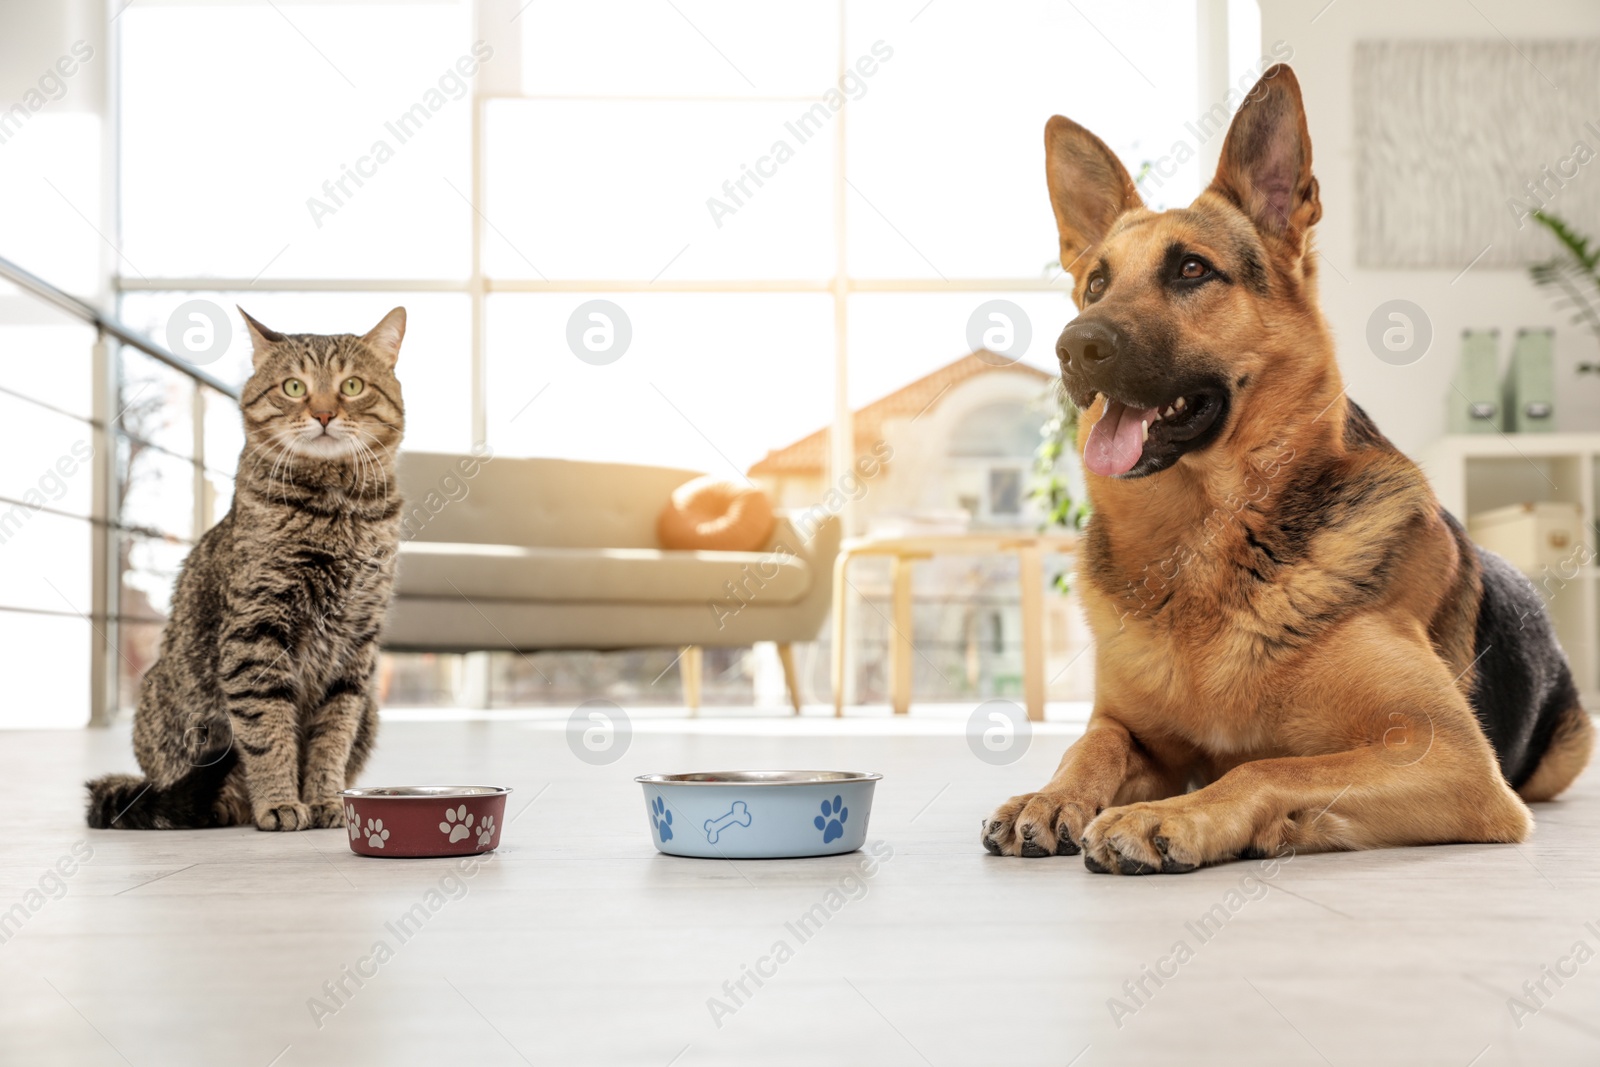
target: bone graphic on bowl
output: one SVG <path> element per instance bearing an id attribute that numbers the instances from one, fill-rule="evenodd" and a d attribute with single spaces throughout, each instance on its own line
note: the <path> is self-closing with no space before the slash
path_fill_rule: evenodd
<path id="1" fill-rule="evenodd" d="M 713 820 L 706 820 L 704 827 L 709 844 L 716 844 L 721 833 L 728 828 L 735 825 L 748 827 L 753 819 L 744 801 L 734 801 L 729 812 Z"/>

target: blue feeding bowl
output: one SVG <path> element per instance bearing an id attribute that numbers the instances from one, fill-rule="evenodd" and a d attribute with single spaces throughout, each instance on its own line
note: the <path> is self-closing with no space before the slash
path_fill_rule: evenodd
<path id="1" fill-rule="evenodd" d="M 634 780 L 642 784 L 652 839 L 660 852 L 678 856 L 732 859 L 811 857 L 847 853 L 859 849 L 865 840 L 874 788 L 880 773 L 766 770 L 640 775 Z"/>

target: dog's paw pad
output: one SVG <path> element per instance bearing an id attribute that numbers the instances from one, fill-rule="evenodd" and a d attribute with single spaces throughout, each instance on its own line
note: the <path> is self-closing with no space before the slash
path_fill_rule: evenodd
<path id="1" fill-rule="evenodd" d="M 1053 854 L 1037 840 L 1037 828 L 1031 824 L 1021 828 L 1022 843 L 1020 847 L 1020 855 L 1025 858 L 1044 858 Z"/>
<path id="2" fill-rule="evenodd" d="M 1160 873 L 1167 874 L 1179 874 L 1188 873 L 1196 869 L 1198 865 L 1181 861 L 1176 859 L 1170 855 L 1170 843 L 1167 838 L 1158 834 L 1151 837 L 1151 842 L 1161 857 Z"/>

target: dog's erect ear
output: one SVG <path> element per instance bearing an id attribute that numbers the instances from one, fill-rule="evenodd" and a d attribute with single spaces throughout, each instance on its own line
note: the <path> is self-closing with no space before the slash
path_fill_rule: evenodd
<path id="1" fill-rule="evenodd" d="M 1045 138 L 1048 188 L 1059 231 L 1062 268 L 1070 273 L 1086 251 L 1099 243 L 1122 212 L 1143 206 L 1136 187 L 1120 161 L 1100 139 L 1081 126 L 1061 116 L 1053 116 L 1046 125 Z"/>
<path id="2" fill-rule="evenodd" d="M 1270 243 L 1279 243 L 1295 254 L 1301 254 L 1305 235 L 1321 216 L 1318 184 L 1312 173 L 1312 151 L 1300 87 L 1290 66 L 1279 64 L 1267 69 L 1247 95 L 1230 126 L 1211 188 L 1232 202 L 1251 218 L 1258 232 Z"/>

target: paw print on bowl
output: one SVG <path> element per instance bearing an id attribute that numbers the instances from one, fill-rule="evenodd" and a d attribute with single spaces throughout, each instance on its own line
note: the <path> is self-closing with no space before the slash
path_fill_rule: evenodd
<path id="1" fill-rule="evenodd" d="M 471 827 L 474 820 L 473 815 L 467 812 L 466 804 L 462 804 L 456 809 L 446 808 L 445 819 L 439 825 L 440 832 L 448 835 L 449 843 L 455 843 L 467 838 L 472 832 Z"/>
<path id="2" fill-rule="evenodd" d="M 485 815 L 478 823 L 478 848 L 488 847 L 492 841 L 495 827 L 493 815 Z"/>
<path id="3" fill-rule="evenodd" d="M 657 831 L 659 839 L 663 842 L 671 840 L 673 836 L 671 825 L 673 819 L 672 812 L 666 808 L 663 798 L 658 795 L 651 806 L 652 821 Z"/>
<path id="4" fill-rule="evenodd" d="M 830 801 L 824 800 L 821 805 L 821 814 L 813 819 L 815 827 L 823 832 L 823 843 L 826 844 L 842 837 L 844 832 L 843 825 L 848 817 L 848 808 L 843 807 L 841 797 L 837 795 Z"/>
<path id="5" fill-rule="evenodd" d="M 367 843 L 369 847 L 380 849 L 385 848 L 385 843 L 390 836 L 390 831 L 384 828 L 382 819 L 367 819 L 366 826 Z"/>
<path id="6" fill-rule="evenodd" d="M 352 840 L 359 839 L 361 832 L 361 821 L 353 804 L 346 804 L 345 809 L 347 827 Z"/>

